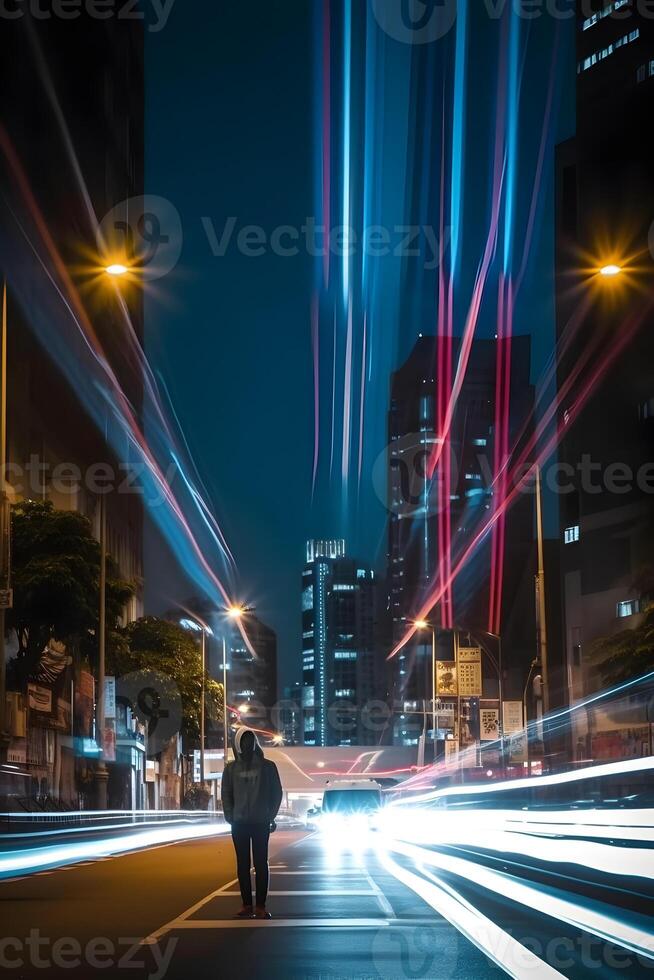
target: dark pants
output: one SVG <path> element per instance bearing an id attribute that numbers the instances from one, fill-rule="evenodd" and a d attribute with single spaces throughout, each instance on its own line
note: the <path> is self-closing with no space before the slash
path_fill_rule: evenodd
<path id="1" fill-rule="evenodd" d="M 236 853 L 238 877 L 242 900 L 244 905 L 252 905 L 252 887 L 250 871 L 251 865 L 251 851 L 256 877 L 256 905 L 261 906 L 265 905 L 269 885 L 268 848 L 270 829 L 268 824 L 255 824 L 235 823 L 232 827 L 232 837 Z"/>

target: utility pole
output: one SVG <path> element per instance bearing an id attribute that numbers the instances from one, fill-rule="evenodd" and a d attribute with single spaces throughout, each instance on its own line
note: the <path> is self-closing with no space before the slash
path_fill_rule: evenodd
<path id="1" fill-rule="evenodd" d="M 10 739 L 10 735 L 6 729 L 6 694 L 5 609 L 11 606 L 10 577 L 10 511 L 5 482 L 7 454 L 7 298 L 6 283 L 3 281 L 2 302 L 2 319 L 0 345 L 0 522 L 0 589 L 3 593 L 0 597 L 0 762 L 5 761 Z"/>
<path id="2" fill-rule="evenodd" d="M 96 739 L 100 754 L 97 762 L 95 775 L 96 783 L 96 805 L 98 810 L 105 810 L 107 806 L 107 786 L 109 774 L 104 758 L 105 696 L 106 617 L 106 494 L 100 494 L 99 502 L 100 514 L 100 558 L 99 581 L 99 613 L 98 636 L 98 671 L 96 699 Z"/>
<path id="3" fill-rule="evenodd" d="M 436 633 L 435 628 L 432 624 L 431 628 L 432 638 L 432 648 L 431 652 L 432 666 L 432 730 L 433 752 L 432 761 L 436 763 L 437 747 L 436 720 Z"/>
<path id="4" fill-rule="evenodd" d="M 544 552 L 543 537 L 542 496 L 540 466 L 536 465 L 536 514 L 538 553 L 538 569 L 535 582 L 536 598 L 537 644 L 539 658 L 540 662 L 543 692 L 543 712 L 546 717 L 550 707 L 550 694 L 548 669 L 545 588 Z"/>
<path id="5" fill-rule="evenodd" d="M 205 688 L 206 666 L 206 632 L 203 626 L 201 633 L 201 667 L 202 671 L 201 690 L 200 721 L 200 781 L 204 787 L 205 777 L 205 710 L 206 692 Z"/>
<path id="6" fill-rule="evenodd" d="M 224 767 L 226 767 L 228 760 L 228 751 L 229 747 L 228 742 L 229 728 L 228 724 L 227 691 L 227 675 L 226 652 L 226 640 L 223 632 L 222 642 L 223 660 L 223 727 L 224 749 Z"/>

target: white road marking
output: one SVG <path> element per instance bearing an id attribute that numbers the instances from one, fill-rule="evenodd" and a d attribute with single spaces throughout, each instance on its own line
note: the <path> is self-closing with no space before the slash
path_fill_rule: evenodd
<path id="1" fill-rule="evenodd" d="M 352 896 L 359 897 L 363 896 L 372 897 L 376 897 L 374 890 L 364 889 L 347 890 L 337 889 L 324 889 L 322 890 L 272 890 L 268 892 L 268 896 L 336 896 L 343 897 Z M 240 891 L 233 891 L 231 892 L 222 892 L 218 897 L 240 897 Z"/>
<path id="2" fill-rule="evenodd" d="M 175 926 L 175 930 L 198 929 L 206 930 L 217 929 L 250 928 L 269 928 L 273 927 L 290 928 L 305 928 L 309 927 L 346 929 L 353 928 L 364 928 L 377 929 L 391 925 L 388 919 L 381 918 L 311 918 L 256 920 L 258 919 L 192 920 L 186 920 Z M 415 928 L 415 922 L 397 923 L 407 927 Z"/>
<path id="3" fill-rule="evenodd" d="M 373 879 L 369 872 L 366 872 L 366 877 L 369 884 L 376 897 L 382 913 L 388 918 L 395 918 L 395 913 L 391 904 L 379 886 Z"/>
<path id="4" fill-rule="evenodd" d="M 366 873 L 359 869 L 346 869 L 318 868 L 314 870 L 279 870 L 275 872 L 277 876 L 298 875 L 315 877 L 326 876 L 354 876 L 364 878 Z M 273 866 L 270 866 L 270 870 L 273 871 Z"/>
<path id="5" fill-rule="evenodd" d="M 211 893 L 180 914 L 179 916 L 165 924 L 140 941 L 140 945 L 155 945 L 161 937 L 172 930 L 175 927 L 176 928 L 188 918 L 214 898 L 219 896 L 233 885 L 237 883 L 238 879 L 232 879 L 220 888 Z"/>

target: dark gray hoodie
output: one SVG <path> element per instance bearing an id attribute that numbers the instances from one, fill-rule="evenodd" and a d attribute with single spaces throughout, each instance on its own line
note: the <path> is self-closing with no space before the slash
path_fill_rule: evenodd
<path id="1" fill-rule="evenodd" d="M 223 774 L 221 794 L 225 819 L 229 824 L 240 823 L 269 825 L 275 818 L 281 804 L 283 793 L 277 766 L 271 761 L 265 759 L 257 738 L 256 733 L 252 732 L 255 742 L 254 754 L 248 762 L 243 758 L 240 748 L 241 740 L 246 731 L 252 730 L 241 726 L 236 733 L 234 743 L 235 761 L 228 763 Z"/>

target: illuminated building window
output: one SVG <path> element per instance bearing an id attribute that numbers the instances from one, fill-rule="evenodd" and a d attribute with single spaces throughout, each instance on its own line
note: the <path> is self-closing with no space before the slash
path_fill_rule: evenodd
<path id="1" fill-rule="evenodd" d="M 332 586 L 334 591 L 353 591 L 356 587 L 352 584 L 340 583 L 336 583 Z"/>
<path id="2" fill-rule="evenodd" d="M 576 525 L 566 528 L 564 531 L 564 544 L 570 544 L 579 541 L 580 533 L 580 525 Z"/>
<path id="3" fill-rule="evenodd" d="M 334 659 L 339 660 L 357 660 L 357 651 L 337 650 L 334 653 Z"/>
<path id="4" fill-rule="evenodd" d="M 617 618 L 624 618 L 638 614 L 641 610 L 641 601 L 638 599 L 631 599 L 618 602 L 616 612 Z"/>
<path id="5" fill-rule="evenodd" d="M 615 0 L 584 20 L 582 24 L 582 30 L 586 31 L 603 19 L 610 16 L 615 12 L 628 5 L 629 0 Z"/>
<path id="6" fill-rule="evenodd" d="M 313 585 L 309 585 L 303 589 L 302 596 L 302 611 L 308 611 L 313 609 L 313 602 L 314 598 L 313 593 Z"/>
<path id="7" fill-rule="evenodd" d="M 595 52 L 578 63 L 578 74 L 586 71 L 598 63 L 613 55 L 617 50 L 637 40 L 640 36 L 640 30 L 636 29 L 613 42 L 606 47 Z"/>
<path id="8" fill-rule="evenodd" d="M 345 698 L 353 698 L 355 694 L 354 689 L 350 688 L 345 689 L 338 689 L 334 692 L 336 697 Z"/>
<path id="9" fill-rule="evenodd" d="M 654 418 L 654 398 L 649 398 L 648 400 L 640 404 L 638 411 L 640 420 L 645 420 Z"/>

